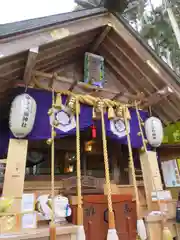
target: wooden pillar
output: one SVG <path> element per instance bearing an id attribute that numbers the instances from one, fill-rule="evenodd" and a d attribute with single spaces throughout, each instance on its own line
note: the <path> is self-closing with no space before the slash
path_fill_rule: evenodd
<path id="1" fill-rule="evenodd" d="M 150 207 L 152 202 L 152 198 L 151 196 L 152 192 L 156 190 L 159 191 L 163 190 L 162 182 L 159 168 L 157 159 L 156 152 L 150 151 L 139 154 L 141 155 L 140 156 L 140 160 L 142 172 L 144 183 L 145 190 L 147 203 L 150 209 Z"/>

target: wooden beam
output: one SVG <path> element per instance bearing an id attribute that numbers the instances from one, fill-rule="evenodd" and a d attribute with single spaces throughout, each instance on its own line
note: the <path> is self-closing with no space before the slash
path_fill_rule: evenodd
<path id="1" fill-rule="evenodd" d="M 172 90 L 169 86 L 166 86 L 166 87 L 158 91 L 153 94 L 150 95 L 141 106 L 143 107 L 141 108 L 146 108 L 148 107 L 156 104 L 164 98 L 165 98 L 174 92 Z"/>
<path id="2" fill-rule="evenodd" d="M 0 41 L 1 45 L 0 54 L 2 54 L 3 58 L 12 55 L 25 51 L 35 46 L 39 46 L 52 43 L 52 42 L 63 39 L 78 35 L 78 34 L 88 32 L 94 29 L 96 29 L 107 25 L 109 21 L 109 16 L 105 13 L 98 16 L 94 15 L 90 17 L 80 19 L 59 24 L 55 26 L 44 29 L 38 30 L 40 31 L 35 31 L 30 34 L 25 34 L 20 37 L 18 34 L 18 41 L 15 36 L 15 39 L 11 39 L 8 41 Z"/>
<path id="3" fill-rule="evenodd" d="M 89 85 L 83 82 L 78 82 L 77 85 L 77 87 L 81 88 L 83 92 L 97 91 L 107 93 L 107 94 L 110 93 L 116 95 L 120 92 L 118 91 L 113 91 L 108 88 L 100 88 L 95 86 Z M 46 73 L 38 71 L 34 71 L 33 74 L 37 77 L 41 77 L 45 79 L 52 79 L 53 75 L 54 74 L 48 73 Z M 60 82 L 63 83 L 69 84 L 71 87 L 73 80 L 73 79 L 56 75 L 55 79 Z M 137 99 L 137 96 L 133 94 L 129 93 L 124 93 L 127 98 L 128 96 L 129 100 L 133 100 Z"/>
<path id="4" fill-rule="evenodd" d="M 107 35 L 110 31 L 112 29 L 112 25 L 110 24 L 109 23 L 98 37 L 93 44 L 90 49 L 90 52 L 95 52 L 104 40 L 105 39 Z"/>
<path id="5" fill-rule="evenodd" d="M 28 85 L 30 83 L 32 76 L 32 72 L 36 64 L 36 60 L 38 55 L 39 49 L 39 47 L 37 47 L 29 49 L 28 57 L 27 60 L 25 68 L 24 75 L 23 79 L 25 84 Z"/>

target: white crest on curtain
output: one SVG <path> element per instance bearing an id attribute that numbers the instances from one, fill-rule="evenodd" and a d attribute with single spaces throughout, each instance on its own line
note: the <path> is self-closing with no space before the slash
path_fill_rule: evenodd
<path id="1" fill-rule="evenodd" d="M 76 121 L 75 116 L 73 116 L 64 106 L 61 110 L 55 109 L 55 121 L 56 119 L 59 123 L 59 125 L 57 126 L 54 127 L 60 130 L 60 131 L 67 132 L 75 128 L 76 126 Z M 50 116 L 50 123 L 52 126 L 52 116 Z"/>
<path id="2" fill-rule="evenodd" d="M 120 119 L 112 119 L 114 120 L 110 120 L 110 129 L 113 133 L 114 134 L 120 138 L 127 136 L 126 135 L 126 129 L 125 125 L 124 120 Z M 130 133 L 130 125 L 128 120 L 128 130 Z"/>

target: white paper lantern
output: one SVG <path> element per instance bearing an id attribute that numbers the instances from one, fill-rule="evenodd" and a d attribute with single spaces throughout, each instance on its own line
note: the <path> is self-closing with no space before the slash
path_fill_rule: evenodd
<path id="1" fill-rule="evenodd" d="M 161 144 L 163 140 L 163 128 L 161 120 L 155 117 L 152 117 L 148 118 L 145 122 L 145 129 L 146 137 L 150 145 L 154 147 L 159 147 Z"/>
<path id="2" fill-rule="evenodd" d="M 10 115 L 9 124 L 10 129 L 14 136 L 18 138 L 23 138 L 27 136 L 32 130 L 33 128 L 36 115 L 36 108 L 37 108 L 35 100 L 29 95 L 25 93 L 17 96 L 16 96 L 11 105 Z"/>

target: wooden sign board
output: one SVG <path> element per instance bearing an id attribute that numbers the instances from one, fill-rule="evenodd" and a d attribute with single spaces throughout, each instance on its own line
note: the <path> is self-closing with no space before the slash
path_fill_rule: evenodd
<path id="1" fill-rule="evenodd" d="M 7 160 L 6 164 L 6 168 L 4 178 L 3 190 L 2 194 L 4 197 L 13 198 L 14 200 L 13 204 L 12 205 L 8 210 L 9 213 L 15 213 L 13 214 L 20 213 L 21 211 L 21 205 L 24 187 L 25 169 L 26 165 L 26 161 L 28 146 L 28 140 L 16 139 L 10 139 L 9 144 Z M 15 229 L 12 229 L 12 231 L 16 231 L 20 229 L 21 225 L 20 216 L 17 215 L 16 220 L 16 224 L 17 222 Z"/>
<path id="2" fill-rule="evenodd" d="M 104 179 L 92 177 L 93 176 L 82 176 L 81 181 L 82 188 L 84 187 L 88 188 L 103 189 Z M 73 188 L 76 188 L 77 186 L 77 177 L 73 177 L 75 176 L 71 177 L 67 179 L 63 180 L 63 185 L 64 189 L 69 190 Z"/>

